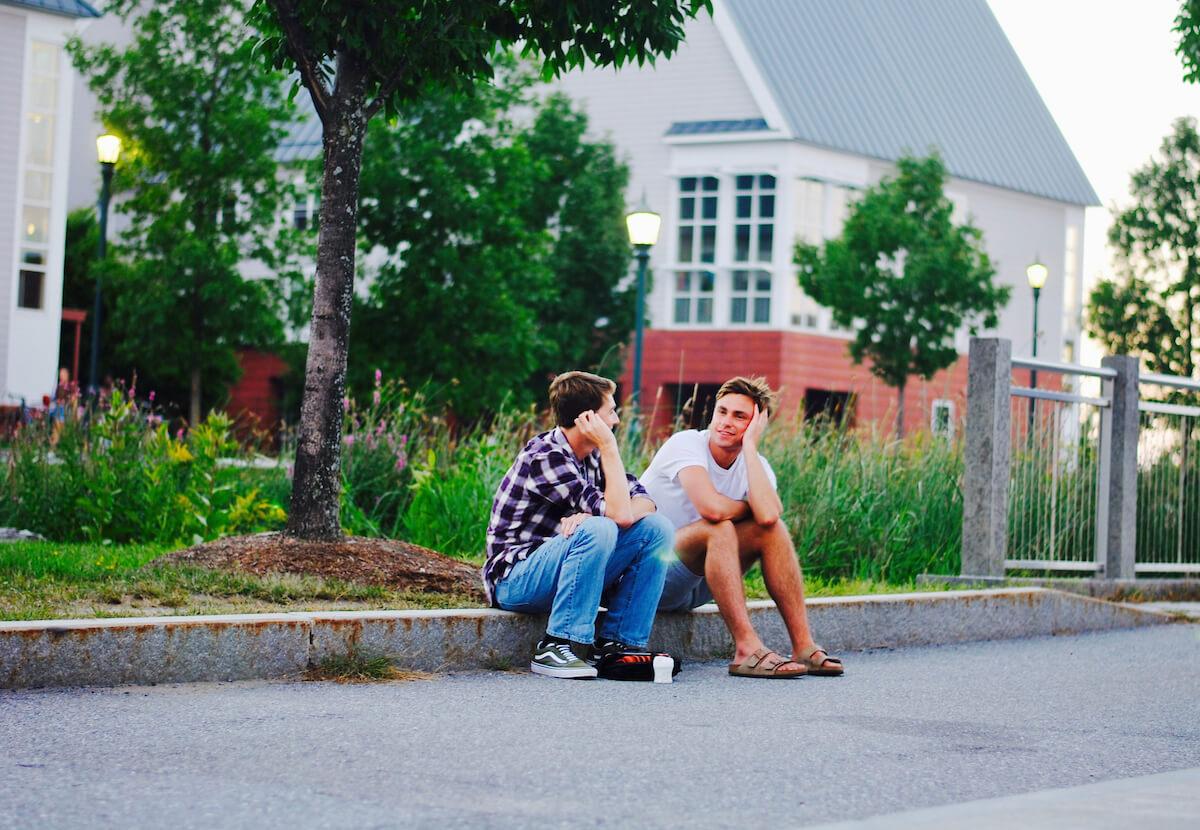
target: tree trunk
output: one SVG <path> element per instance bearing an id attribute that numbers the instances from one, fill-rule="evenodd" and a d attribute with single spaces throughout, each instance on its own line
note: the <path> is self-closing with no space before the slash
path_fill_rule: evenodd
<path id="1" fill-rule="evenodd" d="M 900 383 L 897 387 L 898 400 L 895 427 L 895 433 L 897 440 L 903 439 L 904 435 L 905 401 L 905 397 L 906 381 Z"/>
<path id="2" fill-rule="evenodd" d="M 315 289 L 291 501 L 287 533 L 305 539 L 334 539 L 341 535 L 339 512 L 343 405 L 354 275 L 359 180 L 367 121 L 365 109 L 365 74 L 361 66 L 341 55 L 338 62 L 336 87 L 323 133 L 324 167 Z"/>
<path id="3" fill-rule="evenodd" d="M 201 392 L 201 369 L 197 366 L 192 368 L 190 380 L 189 423 L 188 421 L 189 428 L 193 428 L 199 424 L 202 419 Z"/>

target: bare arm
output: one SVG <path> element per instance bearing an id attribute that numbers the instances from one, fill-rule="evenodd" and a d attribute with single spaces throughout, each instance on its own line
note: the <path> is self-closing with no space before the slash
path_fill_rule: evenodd
<path id="1" fill-rule="evenodd" d="M 748 483 L 748 500 L 750 509 L 757 524 L 764 527 L 771 527 L 779 520 L 782 510 L 782 504 L 775 489 L 772 485 L 758 451 L 758 442 L 768 423 L 768 414 L 755 407 L 755 414 L 743 437 L 742 453 L 746 467 Z"/>
<path id="2" fill-rule="evenodd" d="M 650 499 L 644 496 L 636 496 L 631 499 L 632 511 L 632 523 L 635 523 L 646 516 L 657 512 L 657 508 L 654 502 Z"/>
<path id="3" fill-rule="evenodd" d="M 605 516 L 613 520 L 619 527 L 627 528 L 635 521 L 633 507 L 624 468 L 615 437 L 608 425 L 594 412 L 586 411 L 576 419 L 575 424 L 584 436 L 597 445 L 599 450 L 601 467 L 605 480 L 604 496 L 605 504 Z"/>
<path id="4" fill-rule="evenodd" d="M 726 520 L 737 521 L 750 515 L 750 505 L 745 501 L 732 499 L 718 492 L 713 485 L 708 473 L 702 466 L 688 466 L 679 471 L 678 478 L 686 494 L 702 518 L 713 523 Z"/>

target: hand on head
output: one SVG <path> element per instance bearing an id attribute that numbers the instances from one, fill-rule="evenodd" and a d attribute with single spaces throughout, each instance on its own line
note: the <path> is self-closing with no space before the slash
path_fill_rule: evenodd
<path id="1" fill-rule="evenodd" d="M 743 444 L 749 444 L 756 447 L 758 442 L 768 426 L 768 414 L 765 409 L 761 409 L 756 405 L 754 409 L 754 414 L 743 436 Z"/>
<path id="2" fill-rule="evenodd" d="M 615 445 L 616 441 L 614 433 L 607 423 L 595 411 L 589 410 L 580 414 L 575 421 L 575 426 L 586 439 L 598 447 L 604 447 L 609 444 Z"/>

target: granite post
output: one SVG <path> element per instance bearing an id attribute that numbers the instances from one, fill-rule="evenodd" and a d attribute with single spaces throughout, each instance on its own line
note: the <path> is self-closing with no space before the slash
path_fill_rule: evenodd
<path id="1" fill-rule="evenodd" d="M 1110 439 L 1101 446 L 1100 469 L 1101 475 L 1097 539 L 1106 549 L 1097 551 L 1097 560 L 1105 567 L 1104 576 L 1109 579 L 1134 579 L 1135 570 L 1137 497 L 1137 459 L 1139 416 L 1139 366 L 1137 357 L 1121 355 L 1104 357 L 1101 362 L 1103 367 L 1115 370 L 1118 376 L 1103 381 L 1103 394 L 1110 400 L 1108 429 L 1102 429 L 1102 438 Z"/>
<path id="2" fill-rule="evenodd" d="M 965 457 L 961 573 L 965 576 L 1003 576 L 1007 539 L 1008 492 L 1011 457 L 1011 341 L 1001 338 L 974 338 L 970 340 L 969 355 Z"/>

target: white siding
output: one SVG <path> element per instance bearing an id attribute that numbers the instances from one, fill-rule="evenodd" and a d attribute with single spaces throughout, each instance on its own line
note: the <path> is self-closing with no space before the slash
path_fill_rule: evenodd
<path id="1" fill-rule="evenodd" d="M 644 191 L 651 208 L 663 213 L 671 193 L 661 173 L 668 165 L 668 148 L 662 140 L 673 121 L 754 119 L 763 117 L 712 20 L 704 15 L 687 25 L 685 42 L 670 60 L 660 59 L 655 66 L 628 66 L 621 69 L 593 69 L 571 72 L 555 85 L 585 108 L 590 117 L 592 134 L 609 138 L 632 165 L 629 195 L 635 202 Z"/>
<path id="2" fill-rule="evenodd" d="M 7 371 L 10 349 L 12 308 L 15 304 L 15 285 L 17 278 L 17 254 L 15 249 L 18 230 L 18 174 L 20 158 L 11 148 L 18 148 L 22 121 L 22 98 L 25 49 L 25 17 L 0 11 L 0 76 L 6 80 L 0 86 L 0 147 L 10 148 L 9 152 L 0 153 L 0 394 L 7 391 Z M 0 399 L 0 406 L 17 403 L 4 394 Z"/>

